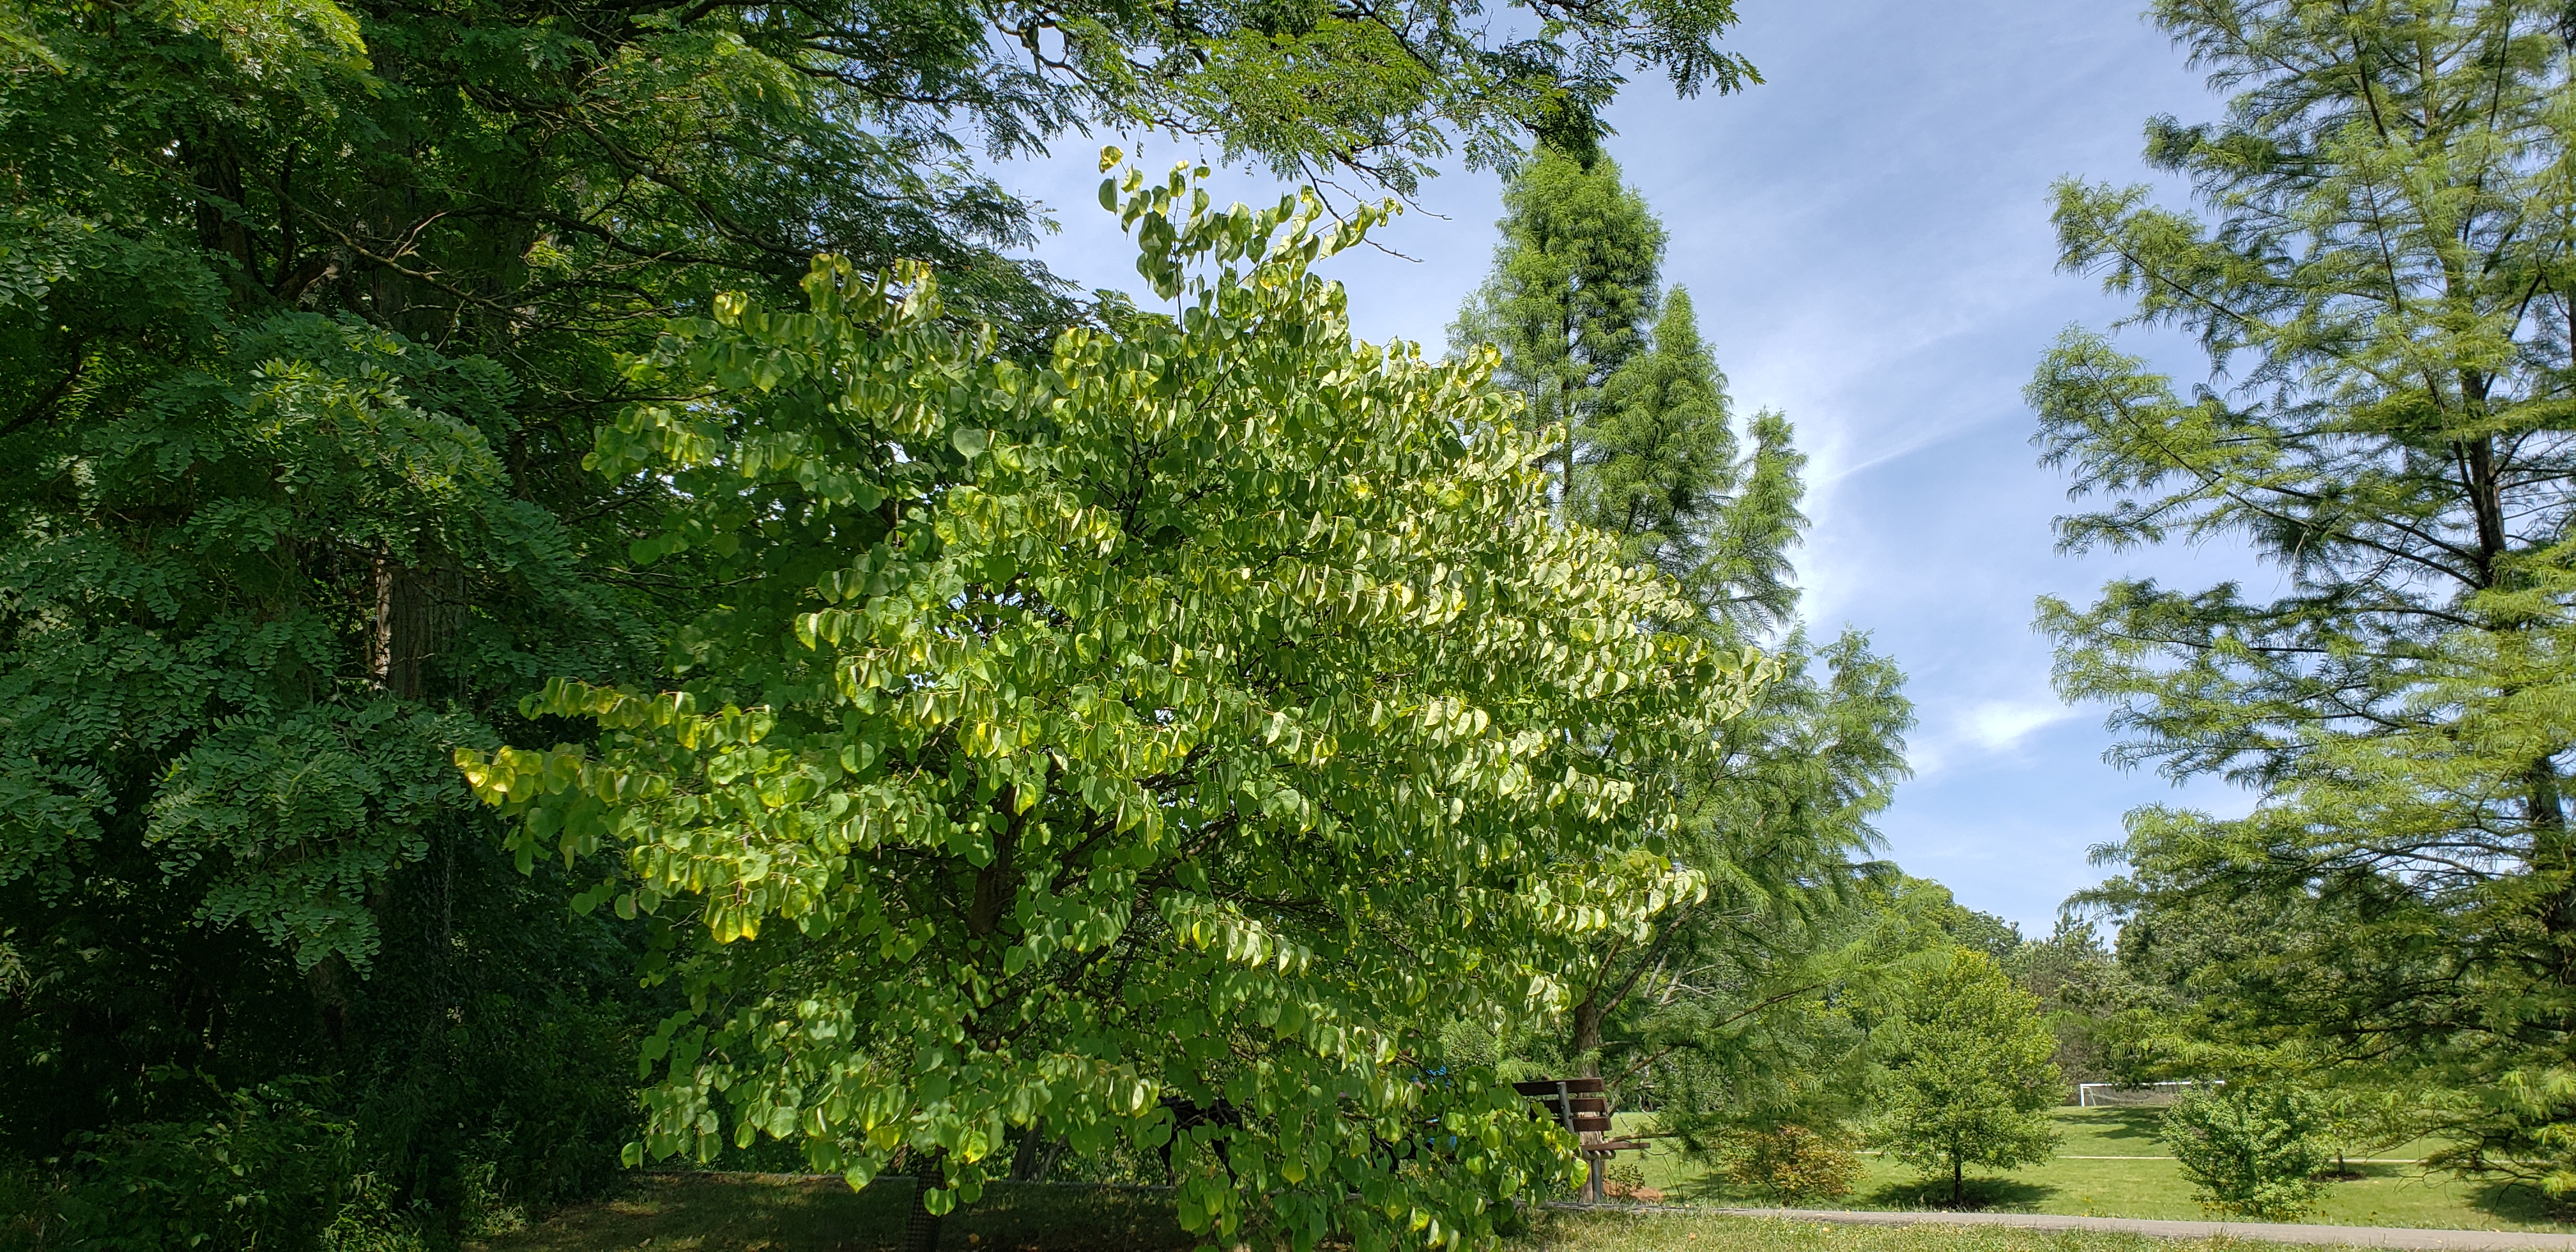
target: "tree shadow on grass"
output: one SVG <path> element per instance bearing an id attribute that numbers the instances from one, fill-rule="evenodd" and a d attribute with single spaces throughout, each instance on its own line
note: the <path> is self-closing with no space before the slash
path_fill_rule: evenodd
<path id="1" fill-rule="evenodd" d="M 568 1207 L 525 1229 L 469 1246 L 469 1252 L 629 1252 L 641 1246 L 691 1249 L 695 1252 L 893 1252 L 900 1242 L 914 1187 L 909 1178 L 885 1178 L 856 1193 L 840 1180 L 768 1175 L 671 1173 L 630 1176 L 620 1194 L 599 1202 Z M 1184 1252 L 1201 1241 L 1180 1231 L 1169 1192 L 1104 1187 L 992 1184 L 977 1203 L 963 1206 L 943 1222 L 943 1252 Z"/>
<path id="2" fill-rule="evenodd" d="M 1661 1187 L 1667 1202 L 1723 1207 L 1748 1207 L 1765 1206 L 1768 1202 L 1758 1195 L 1733 1185 L 1721 1170 L 1711 1169 L 1703 1173 L 1679 1179 Z"/>
<path id="3" fill-rule="evenodd" d="M 2472 1208 L 2499 1220 L 2527 1224 L 2568 1225 L 2571 1215 L 2567 1208 L 2553 1204 L 2536 1188 L 2524 1182 L 2497 1181 L 2473 1185 L 2468 1191 L 2468 1202 Z"/>
<path id="4" fill-rule="evenodd" d="M 2104 1140 L 2117 1141 L 2121 1147 L 2147 1147 L 2156 1143 L 2166 1109 L 2159 1107 L 2124 1107 L 2086 1110 L 2084 1116 L 2092 1134 Z"/>
<path id="5" fill-rule="evenodd" d="M 2039 1212 L 2060 1194 L 2058 1186 L 2016 1178 L 1970 1177 L 1965 1181 L 1961 1203 L 1952 1204 L 1948 1179 L 1904 1179 L 1838 1197 L 1811 1197 L 1783 1206 L 1778 1198 L 1730 1183 L 1721 1172 L 1712 1171 L 1696 1177 L 1680 1180 L 1663 1188 L 1666 1201 L 1699 1206 L 1759 1208 L 1846 1209 L 1897 1211 L 1990 1211 Z"/>
<path id="6" fill-rule="evenodd" d="M 1971 1177 L 1966 1179 L 1960 1198 L 1954 1202 L 1948 1178 L 1899 1180 L 1853 1196 L 1857 1207 L 1911 1211 L 1979 1211 L 2038 1212 L 2061 1191 L 2057 1186 L 2017 1178 Z"/>

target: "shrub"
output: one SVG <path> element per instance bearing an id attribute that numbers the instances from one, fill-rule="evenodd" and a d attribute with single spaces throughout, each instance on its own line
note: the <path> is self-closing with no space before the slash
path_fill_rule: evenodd
<path id="1" fill-rule="evenodd" d="M 1851 1191 L 1861 1175 L 1861 1164 L 1838 1128 L 1823 1132 L 1788 1124 L 1771 1129 L 1740 1132 L 1729 1139 L 1724 1150 L 1724 1172 L 1732 1183 L 1759 1193 L 1784 1206 L 1840 1197 Z"/>
<path id="2" fill-rule="evenodd" d="M 1643 1165 L 1632 1161 L 1612 1161 L 1604 1167 L 1602 1192 L 1605 1197 L 1627 1199 L 1643 1203 L 1660 1203 L 1664 1197 L 1661 1191 L 1647 1185 Z"/>
<path id="3" fill-rule="evenodd" d="M 2255 1088 L 2231 1086 L 2214 1092 L 2205 1088 L 2187 1095 L 2168 1110 L 2158 1137 L 2173 1152 L 2202 1206 L 2235 1215 L 2284 1220 L 2298 1217 L 2313 1208 L 2323 1185 L 2315 1177 L 2330 1163 L 2329 1120 L 2320 1102 L 2306 1092 L 2282 1086 Z"/>
<path id="4" fill-rule="evenodd" d="M 64 1181 L 58 1173 L 33 1163 L 0 1157 L 0 1252 L 50 1252 L 62 1244 L 59 1217 Z"/>
<path id="5" fill-rule="evenodd" d="M 229 1094 L 217 1115 L 202 1120 L 144 1123 L 83 1137 L 73 1184 L 62 1200 L 65 1245 L 111 1252 L 158 1252 L 162 1249 L 256 1249 L 260 1252 L 312 1252 L 323 1248 L 344 1210 L 365 1188 L 353 1172 L 354 1134 L 349 1124 L 316 1111 L 288 1084 L 271 1084 Z"/>

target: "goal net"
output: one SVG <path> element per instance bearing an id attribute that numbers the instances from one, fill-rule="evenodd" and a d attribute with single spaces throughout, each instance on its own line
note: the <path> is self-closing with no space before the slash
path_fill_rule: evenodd
<path id="1" fill-rule="evenodd" d="M 2077 1091 L 2079 1107 L 2167 1106 L 2172 1104 L 2185 1093 L 2203 1084 L 2192 1081 L 2152 1083 L 2134 1086 L 2099 1083 L 2078 1084 Z M 2210 1083 L 2216 1087 L 2224 1083 Z"/>

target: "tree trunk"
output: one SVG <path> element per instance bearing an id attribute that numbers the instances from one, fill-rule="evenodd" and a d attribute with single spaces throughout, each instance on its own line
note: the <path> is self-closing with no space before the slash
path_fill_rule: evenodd
<path id="1" fill-rule="evenodd" d="M 915 1151 L 913 1164 L 916 1187 L 906 1222 L 903 1252 L 937 1252 L 943 1218 L 929 1210 L 926 1201 L 928 1194 L 943 1181 L 942 1151 Z"/>
<path id="2" fill-rule="evenodd" d="M 1955 1209 L 1963 1203 L 1963 1161 L 1958 1155 L 1952 1155 L 1952 1173 L 1953 1187 L 1951 1199 Z"/>
<path id="3" fill-rule="evenodd" d="M 1596 994 L 1587 997 L 1572 1009 L 1572 1045 L 1577 1067 L 1577 1077 L 1600 1077 L 1599 1056 L 1606 1008 Z"/>
<path id="4" fill-rule="evenodd" d="M 400 699 L 417 700 L 424 694 L 423 665 L 437 655 L 464 621 L 463 573 L 442 562 L 423 568 L 403 566 L 380 556 L 374 565 L 374 626 L 368 641 L 369 674 L 383 691 Z"/>
<path id="5" fill-rule="evenodd" d="M 1044 1131 L 1044 1123 L 1031 1126 L 1021 1138 L 1013 1153 L 1009 1176 L 1014 1182 L 1045 1182 L 1066 1147 L 1065 1141 Z"/>
<path id="6" fill-rule="evenodd" d="M 994 837 L 994 858 L 977 872 L 966 920 L 968 934 L 980 939 L 993 935 L 1015 901 L 1017 881 L 1014 871 L 1017 820 L 1006 815 L 1004 824 Z M 1015 790 L 1005 787 L 994 803 L 1007 814 Z"/>

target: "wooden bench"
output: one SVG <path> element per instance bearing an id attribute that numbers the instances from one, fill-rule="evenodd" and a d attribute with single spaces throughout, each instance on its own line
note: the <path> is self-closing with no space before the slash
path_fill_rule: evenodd
<path id="1" fill-rule="evenodd" d="M 1648 1145 L 1641 1141 L 1610 1138 L 1613 1122 L 1604 1078 L 1592 1077 L 1532 1080 L 1511 1084 L 1517 1093 L 1530 1099 L 1550 1120 L 1558 1122 L 1577 1137 L 1578 1149 L 1588 1166 L 1583 1198 L 1586 1203 L 1598 1203 L 1601 1198 L 1604 1164 L 1619 1151 L 1643 1151 Z"/>

